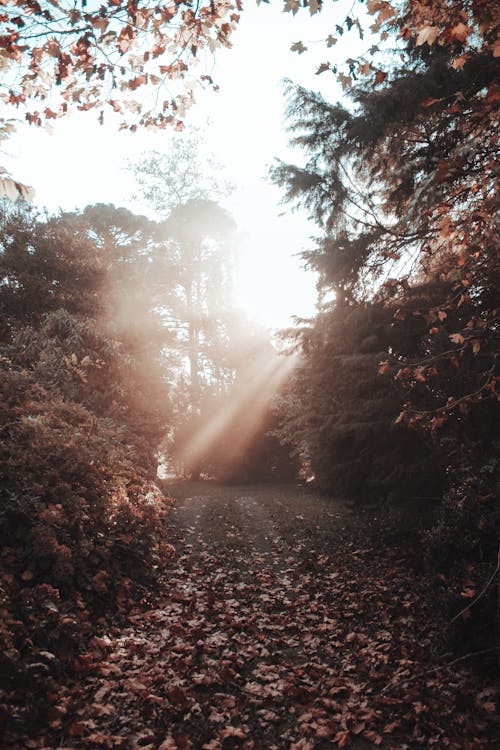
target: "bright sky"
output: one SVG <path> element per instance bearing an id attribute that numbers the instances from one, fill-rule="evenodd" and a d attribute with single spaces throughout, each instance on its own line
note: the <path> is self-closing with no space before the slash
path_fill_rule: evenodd
<path id="1" fill-rule="evenodd" d="M 306 316 L 314 312 L 315 282 L 313 274 L 302 269 L 297 254 L 308 246 L 316 228 L 303 217 L 280 205 L 280 190 L 266 182 L 267 167 L 276 156 L 294 161 L 295 155 L 288 149 L 283 120 L 284 103 L 282 81 L 285 77 L 321 92 L 330 100 L 342 95 L 332 74 L 326 73 L 316 77 L 315 70 L 332 53 L 320 41 L 335 31 L 335 23 L 364 12 L 359 0 L 338 0 L 330 9 L 311 17 L 304 11 L 294 17 L 279 10 L 281 4 L 255 6 L 253 2 L 246 4 L 231 50 L 221 50 L 216 54 L 212 75 L 221 88 L 218 93 L 201 91 L 185 123 L 201 126 L 205 132 L 207 149 L 227 168 L 228 176 L 236 186 L 235 193 L 225 202 L 236 220 L 242 237 L 236 281 L 238 303 L 258 322 L 274 328 L 289 325 L 291 315 Z M 146 210 L 131 198 L 135 188 L 133 178 L 124 169 L 126 161 L 149 149 L 167 150 L 171 135 L 167 132 L 133 134 L 98 125 L 92 112 L 57 121 L 52 134 L 22 125 L 18 133 L 4 148 L 8 155 L 2 161 L 17 180 L 35 187 L 37 203 L 52 210 L 82 208 L 88 204 L 103 202 L 126 206 L 137 212 Z M 366 49 L 367 42 L 361 43 L 355 30 L 340 39 L 334 50 L 340 61 Z M 303 56 L 290 51 L 291 44 L 299 39 L 309 48 Z"/>

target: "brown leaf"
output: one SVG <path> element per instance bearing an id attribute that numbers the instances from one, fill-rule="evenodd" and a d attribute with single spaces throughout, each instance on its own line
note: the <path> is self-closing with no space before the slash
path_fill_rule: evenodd
<path id="1" fill-rule="evenodd" d="M 247 738 L 245 732 L 239 727 L 235 727 L 230 725 L 220 731 L 220 736 L 224 739 L 230 737 L 234 737 L 243 739 Z"/>
<path id="2" fill-rule="evenodd" d="M 363 737 L 371 742 L 376 745 L 380 745 L 382 742 L 382 738 L 379 734 L 372 730 L 368 730 L 363 732 Z"/>
<path id="3" fill-rule="evenodd" d="M 430 46 L 434 43 L 436 39 L 439 34 L 439 28 L 435 26 L 424 26 L 419 32 L 416 41 L 416 46 L 421 46 L 426 43 Z"/>
<path id="4" fill-rule="evenodd" d="M 455 70 L 459 70 L 463 68 L 466 62 L 469 58 L 470 57 L 468 54 L 464 54 L 454 59 L 451 63 L 451 67 L 455 69 Z M 500 45 L 499 48 L 500 50 Z"/>
<path id="5" fill-rule="evenodd" d="M 338 746 L 340 748 L 348 747 L 351 743 L 350 734 L 349 730 L 341 730 L 334 736 L 333 740 Z"/>
<path id="6" fill-rule="evenodd" d="M 453 39 L 462 43 L 463 43 L 472 32 L 472 29 L 466 26 L 464 23 L 460 22 L 450 30 L 450 34 Z"/>

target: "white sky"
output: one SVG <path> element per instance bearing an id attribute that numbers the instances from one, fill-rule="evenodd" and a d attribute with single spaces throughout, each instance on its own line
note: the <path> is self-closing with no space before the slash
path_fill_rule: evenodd
<path id="1" fill-rule="evenodd" d="M 314 312 L 315 282 L 313 274 L 302 269 L 297 253 L 306 248 L 316 228 L 302 217 L 279 205 L 280 190 L 266 182 L 267 167 L 276 156 L 292 160 L 298 158 L 287 147 L 287 135 L 284 130 L 282 80 L 287 78 L 323 93 L 327 99 L 335 100 L 342 95 L 332 73 L 315 74 L 318 65 L 334 55 L 340 60 L 357 55 L 369 46 L 366 40 L 362 43 L 354 29 L 329 50 L 319 42 L 331 33 L 338 38 L 334 24 L 364 12 L 359 0 L 341 0 L 313 18 L 303 11 L 294 17 L 280 12 L 281 3 L 256 7 L 253 2 L 246 5 L 231 50 L 221 50 L 216 53 L 212 75 L 221 88 L 218 93 L 201 91 L 186 121 L 204 128 L 207 147 L 225 167 L 237 190 L 225 203 L 234 216 L 242 236 L 236 282 L 238 303 L 257 321 L 271 327 L 287 326 L 291 315 L 306 316 Z M 88 204 L 103 202 L 126 206 L 137 212 L 145 210 L 137 201 L 130 201 L 135 186 L 132 176 L 124 171 L 126 161 L 149 149 L 167 150 L 170 134 L 138 132 L 132 134 L 96 124 L 94 113 L 83 113 L 57 121 L 52 134 L 22 125 L 17 135 L 4 146 L 3 162 L 17 180 L 35 187 L 37 203 L 51 210 L 82 208 Z M 290 51 L 291 43 L 299 40 L 308 46 L 308 52 L 302 55 Z"/>

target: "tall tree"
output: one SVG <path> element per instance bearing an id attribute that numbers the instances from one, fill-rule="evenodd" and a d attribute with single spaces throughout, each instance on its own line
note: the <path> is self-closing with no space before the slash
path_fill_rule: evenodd
<path id="1" fill-rule="evenodd" d="M 444 481 L 439 462 L 421 436 L 396 423 L 402 404 L 402 394 L 391 380 L 378 375 L 378 364 L 389 348 L 413 351 L 419 340 L 402 322 L 396 329 L 391 323 L 394 310 L 378 302 L 337 304 L 324 307 L 312 321 L 303 321 L 300 327 L 290 333 L 302 356 L 282 391 L 277 408 L 280 419 L 277 434 L 293 448 L 309 476 L 326 492 L 351 498 L 359 502 L 391 500 L 403 503 L 424 502 L 436 494 Z"/>
<path id="2" fill-rule="evenodd" d="M 166 316 L 173 316 L 171 324 L 177 332 L 179 343 L 183 344 L 189 361 L 192 409 L 199 409 L 203 383 L 223 383 L 225 378 L 222 349 L 226 340 L 226 319 L 231 305 L 232 277 L 232 265 L 234 245 L 235 225 L 229 214 L 213 201 L 193 199 L 174 208 L 164 223 L 166 263 L 170 268 L 176 281 L 177 297 L 174 308 L 165 309 Z"/>
<path id="3" fill-rule="evenodd" d="M 130 227 L 144 226 L 144 222 L 109 206 L 90 208 L 83 212 L 48 218 L 19 205 L 0 216 L 0 304 L 3 326 L 0 342 L 0 472 L 2 480 L 0 490 L 0 592 L 2 616 L 0 631 L 0 689 L 3 701 L 16 707 L 2 714 L 2 730 L 12 721 L 26 727 L 50 709 L 47 697 L 53 686 L 43 655 L 59 670 L 71 670 L 96 629 L 119 611 L 129 610 L 135 595 L 144 596 L 144 585 L 154 586 L 156 568 L 169 552 L 162 521 L 167 504 L 155 485 L 158 445 L 170 422 L 169 388 L 159 367 L 164 330 L 151 304 L 144 278 L 142 255 L 134 241 L 128 251 L 125 247 L 136 233 Z M 131 336 L 113 290 L 118 277 L 122 282 L 124 266 L 128 283 L 124 293 L 134 290 L 127 320 L 142 319 L 142 338 Z"/>
<path id="4" fill-rule="evenodd" d="M 306 150 L 309 158 L 304 168 L 278 163 L 272 172 L 275 180 L 285 187 L 287 199 L 303 204 L 324 230 L 315 248 L 304 255 L 307 262 L 319 271 L 322 287 L 332 289 L 340 300 L 369 298 L 374 282 L 385 282 L 387 294 L 410 283 L 412 270 L 450 280 L 450 292 L 428 313 L 430 338 L 445 338 L 449 344 L 442 349 L 442 361 L 470 353 L 477 358 L 477 380 L 473 391 L 445 401 L 429 419 L 444 418 L 466 401 L 470 403 L 494 395 L 495 361 L 494 341 L 497 324 L 495 297 L 499 266 L 495 240 L 498 230 L 495 219 L 497 130 L 496 119 L 499 62 L 491 42 L 497 27 L 491 21 L 490 3 L 481 4 L 481 10 L 472 11 L 466 27 L 459 2 L 437 12 L 415 1 L 401 20 L 409 41 L 401 52 L 404 65 L 394 65 L 378 83 L 368 80 L 350 88 L 351 106 L 328 103 L 320 96 L 296 87 L 290 87 L 289 119 L 296 134 L 293 143 Z M 452 324 L 459 319 L 448 313 L 460 307 L 467 306 L 471 316 L 458 327 Z M 434 368 L 440 362 L 435 345 L 427 352 Z M 411 30 L 416 24 L 420 30 L 416 39 Z"/>
<path id="5" fill-rule="evenodd" d="M 165 324 L 176 336 L 176 348 L 181 353 L 179 387 L 188 386 L 189 396 L 179 399 L 187 413 L 179 416 L 180 421 L 200 412 L 202 400 L 225 388 L 232 380 L 232 373 L 227 364 L 228 356 L 230 319 L 234 309 L 232 293 L 233 268 L 236 240 L 236 227 L 229 213 L 214 200 L 228 193 L 230 186 L 223 178 L 212 157 L 204 154 L 199 131 L 193 130 L 173 138 L 168 151 L 146 153 L 137 161 L 129 165 L 137 180 L 141 194 L 162 220 L 158 226 L 158 244 L 155 257 L 156 269 L 153 282 L 158 306 L 162 311 Z M 182 372 L 185 365 L 182 357 L 186 357 L 189 368 L 187 381 Z M 162 278 L 164 274 L 167 281 L 162 295 Z"/>
<path id="6" fill-rule="evenodd" d="M 377 17 L 373 28 L 398 47 L 398 57 L 373 49 L 367 60 L 351 61 L 349 75 L 342 74 L 345 93 L 342 103 L 333 104 L 299 87 L 289 86 L 289 116 L 295 143 L 308 153 L 305 167 L 278 163 L 272 175 L 285 189 L 287 199 L 304 206 L 322 229 L 315 247 L 305 254 L 305 260 L 319 272 L 322 290 L 334 292 L 337 310 L 369 302 L 376 294 L 393 318 L 393 327 L 407 329 L 403 339 L 393 337 L 378 371 L 403 389 L 403 404 L 395 423 L 423 431 L 444 456 L 450 481 L 439 522 L 430 533 L 434 561 L 447 570 L 456 607 L 466 580 L 482 589 L 497 561 L 500 510 L 494 488 L 498 486 L 498 385 L 500 381 L 498 337 L 498 284 L 499 280 L 497 164 L 498 160 L 499 42 L 500 17 L 494 2 L 430 2 L 412 0 L 401 6 L 370 0 L 368 10 Z M 476 624 L 491 623 L 484 640 L 491 644 L 494 598 L 490 583 L 478 599 Z M 315 321 L 314 332 L 321 336 L 320 321 Z M 409 332 L 413 346 L 405 344 Z"/>
<path id="7" fill-rule="evenodd" d="M 191 200 L 219 200 L 231 192 L 232 187 L 228 180 L 223 177 L 223 166 L 218 163 L 213 155 L 202 150 L 203 135 L 199 129 L 191 128 L 181 133 L 172 136 L 168 150 L 163 152 L 155 151 L 145 152 L 136 160 L 129 163 L 128 167 L 137 181 L 140 195 L 155 212 L 157 216 L 165 218 L 171 210 Z"/>

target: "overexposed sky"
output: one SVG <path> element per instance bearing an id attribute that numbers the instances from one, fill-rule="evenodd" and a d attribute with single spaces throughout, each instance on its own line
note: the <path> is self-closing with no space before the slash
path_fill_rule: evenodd
<path id="1" fill-rule="evenodd" d="M 220 87 L 219 93 L 199 90 L 196 103 L 186 119 L 186 125 L 194 124 L 203 129 L 206 146 L 226 168 L 229 177 L 237 189 L 225 202 L 237 222 L 242 239 L 236 281 L 238 303 L 257 321 L 274 328 L 288 325 L 291 315 L 306 316 L 314 312 L 315 282 L 313 274 L 302 269 L 297 253 L 307 248 L 315 227 L 303 217 L 280 205 L 280 190 L 266 182 L 267 167 L 275 157 L 293 160 L 283 122 L 283 79 L 287 78 L 323 93 L 327 99 L 337 99 L 341 92 L 332 73 L 314 75 L 318 65 L 334 53 L 339 60 L 355 56 L 367 48 L 367 41 L 361 43 L 355 29 L 341 38 L 335 31 L 335 23 L 363 13 L 363 5 L 357 0 L 341 0 L 331 3 L 323 12 L 311 17 L 305 10 L 294 16 L 280 12 L 281 3 L 255 5 L 253 1 L 246 4 L 230 50 L 219 50 L 210 63 L 212 76 Z M 94 113 L 77 113 L 55 123 L 52 133 L 21 125 L 16 136 L 4 144 L 3 162 L 17 180 L 35 187 L 37 204 L 52 210 L 82 208 L 88 204 L 103 202 L 126 206 L 138 212 L 146 209 L 131 198 L 135 188 L 132 176 L 124 170 L 127 159 L 136 158 L 147 149 L 168 150 L 170 132 L 118 132 L 111 123 L 99 127 Z M 289 50 L 291 44 L 300 40 L 309 48 L 303 56 Z M 339 38 L 338 44 L 328 51 L 322 42 L 330 33 Z"/>

